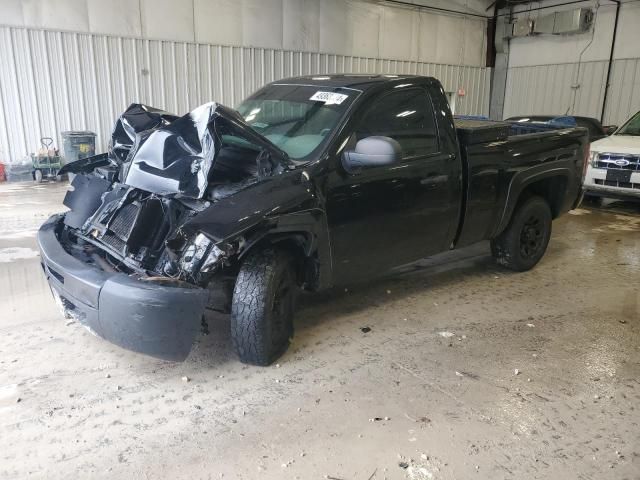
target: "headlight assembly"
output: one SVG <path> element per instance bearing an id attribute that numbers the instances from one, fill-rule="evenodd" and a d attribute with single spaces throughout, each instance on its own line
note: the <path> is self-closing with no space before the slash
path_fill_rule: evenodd
<path id="1" fill-rule="evenodd" d="M 200 269 L 200 271 L 205 273 L 214 270 L 216 267 L 226 254 L 222 249 L 215 245 L 212 245 Z"/>
<path id="2" fill-rule="evenodd" d="M 193 273 L 200 264 L 200 263 L 207 253 L 211 246 L 211 242 L 204 234 L 198 233 L 193 240 L 185 249 L 180 260 L 180 270 L 190 273 Z"/>
<path id="3" fill-rule="evenodd" d="M 205 234 L 198 233 L 191 242 L 187 245 L 179 262 L 181 271 L 192 275 L 198 272 L 206 273 L 213 271 L 226 256 L 228 252 L 224 245 L 215 245 Z"/>

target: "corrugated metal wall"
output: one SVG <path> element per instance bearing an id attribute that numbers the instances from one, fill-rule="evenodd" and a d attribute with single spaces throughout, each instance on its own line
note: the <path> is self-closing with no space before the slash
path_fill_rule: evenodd
<path id="1" fill-rule="evenodd" d="M 256 48 L 221 46 L 181 42 L 149 40 L 9 27 L 0 27 L 0 161 L 16 160 L 38 148 L 40 136 L 58 137 L 56 144 L 60 145 L 59 132 L 66 130 L 92 130 L 98 134 L 97 151 L 104 151 L 115 118 L 132 102 L 145 103 L 177 113 L 186 113 L 201 104 L 212 100 L 234 106 L 244 97 L 266 83 L 288 76 L 345 72 L 362 73 L 410 73 L 427 75 L 439 78 L 447 91 L 455 92 L 459 86 L 465 86 L 467 95 L 456 100 L 457 113 L 486 115 L 488 111 L 490 72 L 487 68 L 432 64 L 417 62 Z"/>
<path id="2" fill-rule="evenodd" d="M 566 113 L 600 118 L 608 65 L 608 61 L 583 62 L 580 66 L 576 63 L 509 68 L 505 97 L 504 117 L 534 114 L 562 114 Z M 640 59 L 614 59 L 604 123 L 620 125 L 640 109 Z"/>

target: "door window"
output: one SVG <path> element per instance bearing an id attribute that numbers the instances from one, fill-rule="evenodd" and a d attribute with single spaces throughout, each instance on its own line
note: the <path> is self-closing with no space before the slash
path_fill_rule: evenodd
<path id="1" fill-rule="evenodd" d="M 371 136 L 386 136 L 395 139 L 401 146 L 404 159 L 428 155 L 439 151 L 437 129 L 431 102 L 427 92 L 417 87 L 388 94 L 376 101 L 365 114 L 356 131 L 357 140 Z"/>

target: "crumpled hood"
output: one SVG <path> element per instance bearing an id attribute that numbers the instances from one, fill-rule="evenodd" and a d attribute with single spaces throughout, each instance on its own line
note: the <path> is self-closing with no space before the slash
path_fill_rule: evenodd
<path id="1" fill-rule="evenodd" d="M 113 157 L 121 162 L 125 162 L 128 155 L 135 142 L 137 133 L 166 126 L 180 117 L 178 116 L 156 108 L 141 104 L 133 103 L 127 109 L 117 120 L 111 135 L 110 152 Z"/>
<path id="2" fill-rule="evenodd" d="M 210 172 L 222 147 L 222 131 L 236 135 L 262 148 L 265 153 L 260 158 L 259 174 L 270 175 L 278 170 L 282 171 L 287 162 L 287 155 L 247 125 L 236 111 L 213 102 L 203 105 L 181 117 L 140 104 L 133 104 L 119 118 L 112 134 L 110 156 L 113 161 L 122 164 L 120 180 L 129 186 L 160 195 L 176 195 L 196 199 L 202 199 L 211 180 Z"/>
<path id="3" fill-rule="evenodd" d="M 640 155 L 640 136 L 620 135 L 612 135 L 592 143 L 590 147 L 592 152 L 605 153 L 636 154 Z"/>

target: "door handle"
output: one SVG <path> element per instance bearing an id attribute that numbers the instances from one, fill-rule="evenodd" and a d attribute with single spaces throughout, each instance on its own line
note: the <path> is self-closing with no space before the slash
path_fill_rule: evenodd
<path id="1" fill-rule="evenodd" d="M 449 177 L 448 175 L 436 174 L 431 174 L 426 177 L 420 180 L 420 184 L 426 186 L 433 188 L 439 185 L 447 182 Z"/>

